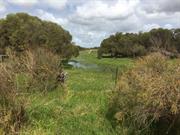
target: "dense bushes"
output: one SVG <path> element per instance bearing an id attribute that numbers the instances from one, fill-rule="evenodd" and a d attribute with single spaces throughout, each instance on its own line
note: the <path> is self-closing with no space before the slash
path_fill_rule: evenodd
<path id="1" fill-rule="evenodd" d="M 38 48 L 37 50 L 33 51 L 28 51 L 26 52 L 26 56 L 28 63 L 28 73 L 31 80 L 28 89 L 32 91 L 33 90 L 45 91 L 49 91 L 55 89 L 58 85 L 58 83 L 56 79 L 62 69 L 60 62 L 60 58 L 58 55 L 54 54 L 46 49 Z"/>
<path id="2" fill-rule="evenodd" d="M 114 35 L 112 35 L 108 38 L 103 40 L 99 49 L 98 50 L 98 57 L 100 58 L 104 56 L 102 55 L 110 55 L 113 57 L 131 57 L 142 56 L 150 52 L 162 52 L 166 55 L 172 57 L 178 57 L 180 50 L 179 51 L 180 43 L 180 31 L 179 29 L 171 30 L 159 28 L 160 29 L 154 29 L 149 32 L 141 33 L 135 34 L 137 33 L 124 33 L 126 34 L 121 33 L 117 33 Z"/>
<path id="3" fill-rule="evenodd" d="M 166 58 L 160 54 L 157 53 L 138 60 L 133 69 L 129 70 L 122 75 L 119 79 L 118 87 L 109 110 L 109 115 L 113 117 L 115 121 L 115 125 L 122 125 L 130 129 L 126 131 L 124 129 L 124 134 L 156 134 L 160 135 L 165 134 L 176 135 L 180 134 L 179 128 L 180 122 L 180 62 L 172 63 L 168 62 Z"/>
<path id="4" fill-rule="evenodd" d="M 69 59 L 73 56 L 79 56 L 79 50 L 72 41 L 72 37 L 69 32 L 65 30 L 57 24 L 51 22 L 43 21 L 36 17 L 34 17 L 24 13 L 18 13 L 16 14 L 10 14 L 4 19 L 0 19 L 0 53 L 6 53 L 8 57 L 3 63 L 0 63 L 0 134 L 18 134 L 21 127 L 26 120 L 26 110 L 25 106 L 24 93 L 38 91 L 44 92 L 52 90 L 58 87 L 60 82 L 57 80 L 57 76 L 62 72 L 61 66 L 61 59 Z"/>
<path id="5" fill-rule="evenodd" d="M 77 56 L 78 50 L 76 46 L 72 44 L 72 37 L 69 32 L 65 30 L 59 25 L 55 23 L 40 20 L 39 18 L 32 16 L 29 15 L 25 13 L 18 13 L 14 14 L 9 14 L 5 19 L 1 19 L 0 22 L 0 52 L 3 52 L 4 49 L 8 47 L 13 49 L 18 52 L 21 52 L 30 48 L 34 48 L 39 47 L 47 48 L 56 53 L 60 55 L 62 56 L 60 57 L 68 58 L 72 56 Z"/>
<path id="6" fill-rule="evenodd" d="M 17 134 L 22 126 L 26 119 L 25 112 L 25 106 L 24 93 L 38 91 L 44 92 L 49 91 L 58 87 L 59 83 L 56 79 L 60 71 L 62 70 L 60 64 L 60 57 L 57 55 L 46 49 L 40 48 L 35 49 L 37 50 L 27 50 L 20 54 L 16 52 L 10 50 L 6 51 L 9 57 L 6 61 L 0 64 L 0 128 L 7 134 Z"/>

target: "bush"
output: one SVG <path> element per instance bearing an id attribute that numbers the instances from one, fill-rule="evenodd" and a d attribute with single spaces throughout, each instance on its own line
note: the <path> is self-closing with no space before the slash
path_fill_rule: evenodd
<path id="1" fill-rule="evenodd" d="M 36 90 L 45 91 L 49 91 L 54 89 L 59 85 L 56 79 L 60 71 L 62 71 L 60 61 L 60 57 L 57 55 L 52 53 L 52 52 L 45 49 L 40 48 L 35 51 L 29 51 L 26 53 L 27 57 L 29 60 L 28 68 L 32 78 L 31 83 L 29 87 L 29 90 Z"/>
<path id="2" fill-rule="evenodd" d="M 136 57 L 137 56 L 144 56 L 146 54 L 146 50 L 144 46 L 138 44 L 134 44 L 136 45 L 132 46 L 131 51 L 130 51 L 132 56 Z"/>
<path id="3" fill-rule="evenodd" d="M 122 125 L 130 129 L 132 129 L 125 133 L 130 135 L 130 131 L 133 134 L 160 134 L 158 135 L 167 134 L 173 135 L 180 134 L 178 127 L 180 123 L 180 118 L 179 120 L 180 114 L 180 63 L 178 62 L 174 63 L 170 63 L 165 57 L 158 53 L 155 53 L 138 60 L 135 65 L 133 69 L 129 70 L 122 75 L 119 79 L 118 87 L 113 98 L 109 111 L 109 115 L 114 117 L 114 121 L 116 126 Z"/>
<path id="4" fill-rule="evenodd" d="M 40 48 L 35 49 L 37 50 L 29 50 L 21 53 L 17 53 L 10 50 L 6 51 L 9 58 L 4 62 L 0 64 L 0 134 L 2 129 L 5 134 L 18 134 L 19 131 L 26 119 L 24 93 L 28 91 L 38 90 L 39 91 L 48 91 L 56 88 L 59 84 L 57 80 L 58 73 L 62 70 L 60 66 L 60 60 L 59 56 L 54 54 L 50 51 Z"/>

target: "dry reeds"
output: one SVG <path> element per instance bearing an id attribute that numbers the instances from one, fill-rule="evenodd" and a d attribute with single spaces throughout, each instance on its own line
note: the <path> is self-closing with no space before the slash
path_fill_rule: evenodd
<path id="1" fill-rule="evenodd" d="M 180 124 L 179 118 L 180 114 L 180 63 L 177 62 L 172 64 L 168 61 L 165 57 L 158 53 L 154 53 L 141 59 L 139 59 L 133 69 L 129 70 L 122 75 L 119 80 L 118 87 L 116 92 L 116 96 L 113 98 L 113 102 L 111 107 L 111 111 L 114 110 L 114 116 L 117 122 L 130 127 L 133 127 L 134 129 L 133 133 L 136 134 L 178 134 L 179 132 L 176 127 Z"/>
<path id="2" fill-rule="evenodd" d="M 58 85 L 56 78 L 60 69 L 61 69 L 60 64 L 60 59 L 58 55 L 56 55 L 46 49 L 38 48 L 35 50 L 30 50 L 26 51 L 21 54 L 18 54 L 10 50 L 6 50 L 9 58 L 5 61 L 6 62 L 0 63 L 0 129 L 2 129 L 4 133 L 5 134 L 9 135 L 10 134 L 18 134 L 19 131 L 22 125 L 26 119 L 25 112 L 25 106 L 24 108 L 25 102 L 23 96 L 23 92 L 31 92 L 35 90 L 42 91 L 48 91 L 56 88 Z"/>

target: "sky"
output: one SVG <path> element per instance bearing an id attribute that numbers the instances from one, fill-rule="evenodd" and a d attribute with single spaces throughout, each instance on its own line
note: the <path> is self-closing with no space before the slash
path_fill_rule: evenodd
<path id="1" fill-rule="evenodd" d="M 169 29 L 176 28 L 180 28 L 180 0 L 0 0 L 0 18 L 4 18 L 6 15 L 10 13 L 25 12 L 31 15 L 40 17 L 41 19 L 56 22 L 71 33 L 73 37 L 73 41 L 78 45 L 85 47 L 92 47 L 99 46 L 102 40 L 113 34 L 117 32 L 131 32 L 148 31 L 153 28 L 157 28 L 161 27 Z"/>

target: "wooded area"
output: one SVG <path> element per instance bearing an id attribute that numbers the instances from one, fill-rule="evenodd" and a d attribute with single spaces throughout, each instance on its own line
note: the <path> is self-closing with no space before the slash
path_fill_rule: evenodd
<path id="1" fill-rule="evenodd" d="M 100 47 L 98 51 L 98 57 L 100 58 L 104 56 L 102 55 L 109 55 L 112 57 L 131 57 L 142 56 L 147 54 L 151 52 L 160 52 L 164 54 L 165 55 L 172 57 L 179 57 L 180 49 L 180 29 L 173 29 L 171 30 L 159 28 L 160 29 L 152 29 L 152 30 L 148 32 L 132 33 L 125 33 L 125 34 L 121 32 L 114 35 L 112 35 L 108 38 L 103 40 Z"/>

